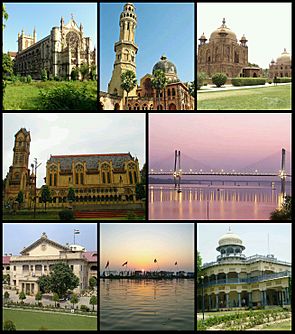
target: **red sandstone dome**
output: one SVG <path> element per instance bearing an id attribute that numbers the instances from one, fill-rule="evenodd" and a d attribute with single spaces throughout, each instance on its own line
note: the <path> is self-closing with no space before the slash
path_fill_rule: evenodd
<path id="1" fill-rule="evenodd" d="M 212 32 L 209 41 L 211 42 L 217 39 L 218 40 L 221 38 L 228 38 L 236 42 L 237 42 L 237 38 L 235 33 L 230 30 L 225 24 L 225 17 L 222 22 L 222 24 L 219 28 Z"/>

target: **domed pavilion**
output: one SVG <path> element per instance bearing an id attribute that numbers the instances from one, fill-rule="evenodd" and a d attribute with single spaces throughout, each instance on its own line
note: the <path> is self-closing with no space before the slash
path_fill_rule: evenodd
<path id="1" fill-rule="evenodd" d="M 292 66 L 291 55 L 286 51 L 286 47 L 281 55 L 275 60 L 277 61 L 272 60 L 269 67 L 269 76 L 270 78 L 279 77 L 291 77 L 292 75 L 292 69 L 291 64 Z"/>

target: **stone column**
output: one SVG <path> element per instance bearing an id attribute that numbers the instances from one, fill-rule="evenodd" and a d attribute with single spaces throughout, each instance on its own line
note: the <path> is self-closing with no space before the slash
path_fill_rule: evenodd
<path id="1" fill-rule="evenodd" d="M 216 309 L 219 309 L 219 296 L 217 292 L 216 297 Z"/>
<path id="2" fill-rule="evenodd" d="M 227 284 L 228 279 L 227 275 L 229 274 L 225 273 L 225 279 Z"/>
<path id="3" fill-rule="evenodd" d="M 211 295 L 208 295 L 208 309 L 211 310 Z"/>
<path id="4" fill-rule="evenodd" d="M 287 287 L 285 288 L 286 296 L 286 304 L 289 304 L 289 288 Z"/>
<path id="5" fill-rule="evenodd" d="M 215 275 L 215 276 L 216 286 L 217 284 L 217 279 L 218 275 Z"/>
<path id="6" fill-rule="evenodd" d="M 252 307 L 252 292 L 248 292 L 248 306 L 251 307 Z"/>
<path id="7" fill-rule="evenodd" d="M 240 283 L 240 273 L 238 273 L 238 283 Z"/>
<path id="8" fill-rule="evenodd" d="M 265 289 L 264 294 L 264 305 L 268 306 L 266 305 L 268 305 L 267 302 L 267 292 Z"/>
<path id="9" fill-rule="evenodd" d="M 261 291 L 261 306 L 264 306 L 264 293 L 265 292 Z"/>
<path id="10" fill-rule="evenodd" d="M 241 307 L 241 294 L 242 293 L 238 292 L 238 306 Z"/>
<path id="11" fill-rule="evenodd" d="M 226 307 L 229 308 L 229 293 L 226 293 Z"/>

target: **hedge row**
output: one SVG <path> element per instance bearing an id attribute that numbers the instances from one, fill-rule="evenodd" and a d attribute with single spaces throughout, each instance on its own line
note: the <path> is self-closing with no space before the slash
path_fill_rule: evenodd
<path id="1" fill-rule="evenodd" d="M 277 83 L 288 83 L 292 81 L 292 78 L 286 77 L 278 77 L 280 78 L 276 78 L 275 81 Z"/>
<path id="2" fill-rule="evenodd" d="M 231 81 L 233 86 L 243 86 L 260 85 L 265 85 L 266 81 L 266 79 L 262 78 L 233 78 Z"/>

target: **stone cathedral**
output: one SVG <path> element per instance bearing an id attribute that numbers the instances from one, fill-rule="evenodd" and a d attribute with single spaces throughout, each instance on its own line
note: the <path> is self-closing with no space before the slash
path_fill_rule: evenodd
<path id="1" fill-rule="evenodd" d="M 136 56 L 139 48 L 135 42 L 135 33 L 137 25 L 137 18 L 134 3 L 126 3 L 120 16 L 119 23 L 119 40 L 114 44 L 115 58 L 113 70 L 111 79 L 109 83 L 107 92 L 100 92 L 100 102 L 99 106 L 101 110 L 187 110 L 194 110 L 194 97 L 190 95 L 188 86 L 179 79 L 177 73 L 176 67 L 164 54 L 160 59 L 153 67 L 152 74 L 148 73 L 139 80 L 139 84 L 128 94 L 128 105 L 126 105 L 126 97 L 127 93 L 121 87 L 121 74 L 128 70 L 132 70 L 136 75 Z M 162 70 L 167 78 L 168 82 L 167 86 L 161 91 L 159 104 L 156 90 L 152 88 L 152 81 L 153 75 L 156 70 Z"/>
<path id="2" fill-rule="evenodd" d="M 59 27 L 56 26 L 51 29 L 50 35 L 37 42 L 37 34 L 35 28 L 32 36 L 25 34 L 23 30 L 18 35 L 18 51 L 15 58 L 15 72 L 23 76 L 31 75 L 33 79 L 41 79 L 41 70 L 44 69 L 47 71 L 47 75 L 63 77 L 64 78 L 70 78 L 71 71 L 76 67 L 86 63 L 90 66 L 96 64 L 96 50 L 92 44 L 91 37 L 84 37 L 83 25 L 78 26 L 73 17 L 66 25 L 62 16 Z"/>

